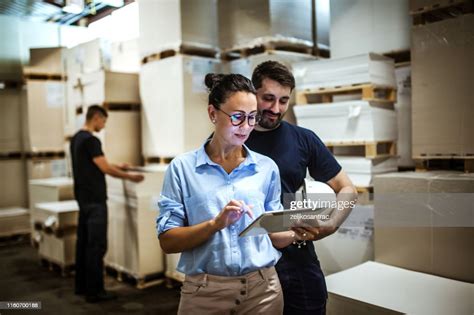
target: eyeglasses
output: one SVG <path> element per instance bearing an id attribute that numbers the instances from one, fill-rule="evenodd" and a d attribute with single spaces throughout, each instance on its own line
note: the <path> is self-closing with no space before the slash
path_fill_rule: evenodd
<path id="1" fill-rule="evenodd" d="M 227 115 L 230 119 L 233 126 L 238 126 L 242 124 L 243 124 L 247 117 L 247 119 L 248 125 L 252 127 L 260 121 L 261 116 L 256 112 L 252 112 L 248 114 L 243 113 L 245 112 L 240 112 L 232 114 L 232 115 L 227 113 L 221 109 L 220 108 L 216 108 L 217 110 L 222 112 Z"/>

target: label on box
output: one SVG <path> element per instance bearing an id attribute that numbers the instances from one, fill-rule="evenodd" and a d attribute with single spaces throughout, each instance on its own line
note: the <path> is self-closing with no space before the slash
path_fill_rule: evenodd
<path id="1" fill-rule="evenodd" d="M 189 60 L 185 62 L 185 72 L 192 74 L 192 93 L 206 93 L 207 89 L 204 82 L 205 75 L 208 73 L 212 73 L 216 72 L 215 66 L 215 62 L 205 59 L 201 60 L 197 59 L 192 59 L 194 60 Z"/>
<path id="2" fill-rule="evenodd" d="M 60 83 L 52 82 L 48 82 L 46 85 L 46 99 L 48 108 L 56 108 L 63 107 L 65 102 L 65 95 L 64 84 Z"/>

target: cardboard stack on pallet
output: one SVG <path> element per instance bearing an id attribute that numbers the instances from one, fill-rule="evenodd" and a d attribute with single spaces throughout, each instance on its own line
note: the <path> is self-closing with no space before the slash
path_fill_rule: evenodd
<path id="1" fill-rule="evenodd" d="M 58 265 L 61 269 L 63 277 L 66 275 L 75 262 L 76 234 L 78 222 L 79 208 L 76 200 L 66 201 L 39 203 L 35 204 L 35 223 L 37 231 L 38 251 L 40 258 L 44 260 L 49 264 L 53 264 Z"/>
<path id="2" fill-rule="evenodd" d="M 216 59 L 218 50 L 217 31 L 217 3 L 213 0 L 200 1 L 198 5 L 195 1 L 183 0 L 170 2 L 166 1 L 139 0 L 140 27 L 143 31 L 140 35 L 140 49 L 143 62 L 140 74 L 140 94 L 143 103 L 142 124 L 143 153 L 146 163 L 161 158 L 171 158 L 181 153 L 198 148 L 211 133 L 211 124 L 207 115 L 207 90 L 204 84 L 204 76 L 208 73 L 220 73 L 220 60 Z M 156 29 L 167 29 L 167 32 L 157 32 Z"/>
<path id="3" fill-rule="evenodd" d="M 165 270 L 164 256 L 156 234 L 156 219 L 158 212 L 158 201 L 167 165 L 152 165 L 135 170 L 143 174 L 145 178 L 143 182 L 136 183 L 107 176 L 108 192 L 109 198 L 107 202 L 109 211 L 108 250 L 105 259 L 106 266 L 113 268 L 119 275 L 122 273 L 135 279 L 139 288 L 143 288 L 153 283 L 155 279 L 163 277 Z"/>
<path id="4" fill-rule="evenodd" d="M 112 43 L 97 39 L 74 47 L 68 51 L 68 57 L 66 63 L 69 80 L 68 87 L 68 136 L 72 135 L 85 123 L 85 115 L 89 106 L 94 105 L 102 106 L 108 110 L 109 114 L 105 130 L 99 136 L 102 142 L 104 152 L 110 162 L 117 163 L 125 162 L 134 165 L 141 165 L 140 112 L 141 102 L 139 97 L 138 78 L 137 67 L 139 60 L 136 42 Z M 123 49 L 131 49 L 127 54 Z"/>
<path id="5" fill-rule="evenodd" d="M 396 147 L 397 133 L 397 122 L 393 104 L 396 100 L 396 85 L 393 60 L 377 54 L 370 53 L 351 57 L 305 62 L 294 64 L 295 73 L 297 73 L 297 104 L 294 108 L 298 125 L 313 130 L 333 152 L 341 165 L 351 178 L 356 186 L 365 189 L 371 187 L 373 174 L 393 171 L 397 169 Z"/>
<path id="6" fill-rule="evenodd" d="M 29 180 L 28 195 L 30 207 L 29 206 L 30 214 L 30 224 L 31 240 L 33 245 L 37 246 L 41 238 L 41 221 L 38 225 L 38 220 L 36 210 L 36 205 L 39 203 L 69 201 L 74 199 L 73 184 L 72 178 L 66 177 L 57 177 L 53 178 L 39 179 Z"/>
<path id="7" fill-rule="evenodd" d="M 413 19 L 420 18 L 425 24 L 412 25 L 412 89 L 413 93 L 412 116 L 413 141 L 412 146 L 413 157 L 425 168 L 430 168 L 430 164 L 445 162 L 447 165 L 456 160 L 461 161 L 461 169 L 471 172 L 474 168 L 474 137 L 474 126 L 471 121 L 474 116 L 474 101 L 473 97 L 474 65 L 472 58 L 474 51 L 474 46 L 471 39 L 474 34 L 474 14 L 470 13 L 430 23 L 428 12 L 416 11 L 421 13 L 415 15 Z"/>

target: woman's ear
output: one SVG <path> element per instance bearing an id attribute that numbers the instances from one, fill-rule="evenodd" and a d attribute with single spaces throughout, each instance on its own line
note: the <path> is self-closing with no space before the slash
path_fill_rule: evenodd
<path id="1" fill-rule="evenodd" d="M 211 104 L 209 104 L 208 107 L 208 114 L 210 119 L 212 123 L 215 123 L 216 121 L 216 111 L 215 107 Z"/>

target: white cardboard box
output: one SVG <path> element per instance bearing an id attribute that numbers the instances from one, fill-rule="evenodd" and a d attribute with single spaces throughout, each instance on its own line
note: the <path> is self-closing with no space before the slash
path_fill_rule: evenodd
<path id="1" fill-rule="evenodd" d="M 101 105 L 105 103 L 140 104 L 140 100 L 138 83 L 139 83 L 137 74 L 129 73 L 124 73 L 104 71 L 95 72 L 86 74 L 82 74 L 79 78 L 80 85 L 82 89 L 82 103 L 85 112 L 90 105 Z"/>
<path id="2" fill-rule="evenodd" d="M 354 314 L 358 315 L 367 314 L 449 314 L 469 315 L 474 312 L 473 296 L 474 288 L 473 284 L 439 277 L 403 269 L 370 261 L 347 270 L 325 277 L 329 295 L 327 310 L 328 314 Z"/>
<path id="3" fill-rule="evenodd" d="M 35 210 L 39 216 L 38 219 L 43 224 L 43 230 L 39 232 L 39 253 L 40 257 L 52 262 L 56 263 L 63 267 L 73 265 L 75 262 L 76 236 L 76 229 L 73 227 L 77 226 L 79 211 L 78 203 L 74 200 L 68 201 L 40 203 L 35 205 Z M 58 230 L 62 230 L 64 234 L 60 236 L 54 235 Z"/>
<path id="4" fill-rule="evenodd" d="M 219 72 L 219 61 L 215 59 L 179 55 L 148 63 L 143 65 L 140 74 L 140 94 L 142 101 L 142 134 L 143 152 L 145 157 L 172 157 L 184 152 L 199 148 L 212 132 L 212 125 L 207 113 L 208 93 L 204 83 L 205 74 Z"/>
<path id="5" fill-rule="evenodd" d="M 374 259 L 373 230 L 373 225 L 374 205 L 361 205 L 357 204 L 354 208 L 349 216 L 338 230 L 337 232 L 330 236 L 314 242 L 315 249 L 323 271 L 326 276 L 355 266 L 367 261 Z"/>
<path id="6" fill-rule="evenodd" d="M 383 86 L 392 87 L 396 87 L 396 82 L 394 70 L 394 62 L 392 59 L 373 53 L 362 54 L 345 57 L 328 59 L 321 59 L 314 61 L 306 61 L 293 64 L 293 71 L 296 81 L 296 90 L 341 86 L 366 83 Z"/>
<path id="7" fill-rule="evenodd" d="M 30 152 L 53 151 L 63 151 L 64 133 L 63 119 L 65 103 L 65 84 L 63 81 L 41 80 L 26 80 L 27 96 L 27 101 L 22 105 L 24 106 L 22 114 L 23 118 L 23 146 L 25 151 Z"/>
<path id="8" fill-rule="evenodd" d="M 40 179 L 60 177 L 64 177 L 67 176 L 67 166 L 65 158 L 47 158 L 36 157 L 32 158 L 28 158 L 26 161 L 27 175 L 28 180 Z"/>
<path id="9" fill-rule="evenodd" d="M 410 31 L 411 19 L 409 13 L 409 6 L 407 0 L 332 0 L 330 3 L 330 35 L 331 57 L 336 58 L 371 52 L 384 53 L 395 51 L 410 50 Z"/>
<path id="10" fill-rule="evenodd" d="M 351 180 L 354 185 L 358 187 L 365 187 L 372 186 L 374 176 L 385 173 L 391 172 L 395 172 L 398 170 L 397 165 L 397 157 L 390 157 L 370 159 L 363 157 L 341 156 L 336 156 L 336 159 Z"/>
<path id="11" fill-rule="evenodd" d="M 141 183 L 135 183 L 107 176 L 109 217 L 108 244 L 108 250 L 105 260 L 106 264 L 117 270 L 126 272 L 140 279 L 152 274 L 163 273 L 165 270 L 163 254 L 157 237 L 156 226 L 156 219 L 158 215 L 158 200 L 163 183 L 166 165 L 144 167 L 136 170 L 142 172 L 145 178 Z"/>
<path id="12" fill-rule="evenodd" d="M 219 39 L 219 44 L 222 49 L 229 49 L 237 47 L 250 47 L 264 43 L 269 40 L 274 39 L 292 43 L 296 43 L 309 47 L 313 46 L 311 19 L 311 0 L 290 1 L 272 0 L 255 1 L 251 0 L 227 0 L 225 1 L 218 1 Z"/>
<path id="13" fill-rule="evenodd" d="M 0 208 L 0 237 L 10 236 L 29 233 L 30 231 L 30 215 L 28 210 L 23 208 Z"/>
<path id="14" fill-rule="evenodd" d="M 5 159 L 7 160 L 0 159 L 0 207 L 26 207 L 28 202 L 26 182 L 26 172 L 24 159 Z"/>
<path id="15" fill-rule="evenodd" d="M 314 104 L 294 106 L 295 115 L 299 126 L 312 130 L 326 143 L 353 142 L 392 141 L 397 140 L 397 123 L 395 111 L 376 107 L 377 102 L 357 101 L 348 101 L 322 105 L 314 105 Z"/>
<path id="16" fill-rule="evenodd" d="M 23 67 L 23 71 L 25 75 L 34 74 L 43 75 L 47 74 L 65 76 L 65 64 L 64 62 L 65 58 L 66 48 L 62 47 L 52 47 L 50 48 L 30 48 L 30 57 L 29 64 Z"/>
<path id="17" fill-rule="evenodd" d="M 24 91 L 17 89 L 0 89 L 0 153 L 21 152 L 22 150 L 21 141 L 22 137 L 21 120 L 21 102 L 24 101 Z"/>
<path id="18" fill-rule="evenodd" d="M 143 58 L 167 49 L 177 49 L 181 44 L 196 47 L 202 47 L 214 49 L 218 47 L 217 18 L 217 0 L 202 0 L 198 1 L 188 0 L 178 0 L 174 1 L 162 0 L 139 0 L 140 44 L 140 55 Z"/>

